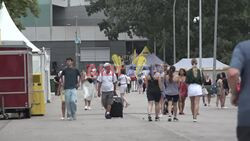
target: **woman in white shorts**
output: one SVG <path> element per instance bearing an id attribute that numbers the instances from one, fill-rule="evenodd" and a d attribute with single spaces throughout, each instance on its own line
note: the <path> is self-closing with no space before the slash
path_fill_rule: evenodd
<path id="1" fill-rule="evenodd" d="M 192 68 L 187 72 L 186 82 L 188 85 L 188 96 L 190 97 L 191 103 L 191 109 L 193 117 L 193 122 L 197 122 L 197 116 L 199 112 L 199 108 L 200 98 L 202 95 L 202 86 L 201 86 L 203 82 L 204 78 L 203 74 L 202 73 L 197 67 L 197 61 L 196 59 L 192 59 L 191 64 L 192 64 Z"/>
<path id="2" fill-rule="evenodd" d="M 121 74 L 118 79 L 119 83 L 118 82 L 120 93 L 120 95 L 123 100 L 125 104 L 125 108 L 126 108 L 130 105 L 125 97 L 126 92 L 127 88 L 127 81 L 128 83 L 127 76 L 125 74 L 125 69 L 122 69 L 121 72 Z"/>

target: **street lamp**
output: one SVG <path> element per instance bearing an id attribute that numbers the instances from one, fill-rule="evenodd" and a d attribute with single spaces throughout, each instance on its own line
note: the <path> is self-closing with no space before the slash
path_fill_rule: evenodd
<path id="1" fill-rule="evenodd" d="M 218 18 L 218 0 L 215 0 L 215 20 L 214 35 L 214 47 L 213 62 L 213 82 L 215 85 L 216 75 L 216 65 L 217 51 L 217 32 Z"/>
<path id="2" fill-rule="evenodd" d="M 79 55 L 80 57 L 79 53 L 79 49 L 78 44 L 82 43 L 81 42 L 81 41 L 78 36 L 78 18 L 79 17 L 75 16 L 75 29 L 76 27 L 75 36 L 75 64 L 77 69 L 79 69 Z"/>
<path id="3" fill-rule="evenodd" d="M 199 68 L 202 69 L 202 0 L 199 0 Z"/>
<path id="4" fill-rule="evenodd" d="M 176 62 L 176 38 L 175 35 L 176 37 L 175 33 L 176 35 L 175 30 L 175 18 L 176 4 L 176 0 L 174 0 L 173 9 L 173 51 L 174 65 Z"/>
<path id="5" fill-rule="evenodd" d="M 188 25 L 187 29 L 188 27 L 187 36 L 187 58 L 190 58 L 190 0 L 188 0 L 188 19 L 187 17 L 188 21 L 187 27 Z"/>

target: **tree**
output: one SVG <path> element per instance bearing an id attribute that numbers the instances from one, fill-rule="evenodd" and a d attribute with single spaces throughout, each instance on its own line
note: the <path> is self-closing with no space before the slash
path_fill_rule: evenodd
<path id="1" fill-rule="evenodd" d="M 0 0 L 0 3 L 4 2 L 6 6 L 11 17 L 19 29 L 24 29 L 23 25 L 21 24 L 20 19 L 22 17 L 26 17 L 29 11 L 35 16 L 38 17 L 39 13 L 39 9 L 37 0 Z"/>
<path id="2" fill-rule="evenodd" d="M 158 52 L 162 52 L 162 47 L 166 45 L 166 57 L 169 63 L 172 62 L 173 36 L 172 30 L 173 26 L 172 24 L 173 0 L 92 0 L 91 5 L 86 7 L 89 15 L 99 12 L 103 12 L 106 17 L 99 25 L 101 31 L 104 31 L 105 35 L 111 40 L 117 40 L 119 33 L 126 33 L 131 37 L 134 35 L 148 38 L 150 46 L 155 37 L 157 41 Z M 250 38 L 248 31 L 249 28 L 250 0 L 219 0 L 218 34 L 218 59 L 226 63 L 229 63 L 232 51 L 237 42 Z M 177 0 L 176 7 L 176 36 L 177 58 L 178 59 L 186 57 L 187 47 L 187 1 Z M 213 57 L 213 45 L 214 23 L 214 14 L 215 0 L 203 0 L 203 51 L 203 57 Z M 191 4 L 190 18 L 191 18 L 191 57 L 198 57 L 199 49 L 198 51 L 199 41 L 199 24 L 192 22 L 193 18 L 199 15 L 199 0 L 190 0 Z"/>

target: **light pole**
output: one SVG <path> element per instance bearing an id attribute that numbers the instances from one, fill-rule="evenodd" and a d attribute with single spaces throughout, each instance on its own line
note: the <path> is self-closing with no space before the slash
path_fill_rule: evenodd
<path id="1" fill-rule="evenodd" d="M 214 49 L 212 50 L 214 50 L 213 54 L 214 52 L 213 57 L 213 82 L 215 85 L 216 75 L 216 65 L 217 51 L 217 33 L 218 19 L 218 0 L 215 0 L 215 20 L 214 35 Z"/>
<path id="2" fill-rule="evenodd" d="M 174 60 L 173 61 L 175 65 L 176 61 L 176 38 L 175 35 L 176 37 L 175 33 L 176 35 L 175 30 L 175 18 L 176 4 L 176 0 L 174 0 L 173 9 L 173 56 Z"/>
<path id="3" fill-rule="evenodd" d="M 188 28 L 187 33 L 187 58 L 190 58 L 190 0 L 188 0 L 188 15 L 187 19 L 188 23 L 187 24 L 187 30 Z"/>
<path id="4" fill-rule="evenodd" d="M 76 27 L 75 36 L 75 64 L 77 69 L 79 69 L 79 50 L 78 43 L 80 43 L 78 36 L 78 18 L 79 17 L 75 16 L 75 29 Z"/>
<path id="5" fill-rule="evenodd" d="M 202 69 L 202 0 L 199 0 L 199 68 Z"/>

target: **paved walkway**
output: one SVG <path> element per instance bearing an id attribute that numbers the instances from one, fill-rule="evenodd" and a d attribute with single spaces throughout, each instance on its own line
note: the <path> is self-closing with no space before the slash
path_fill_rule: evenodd
<path id="1" fill-rule="evenodd" d="M 180 122 L 167 122 L 167 116 L 163 117 L 160 122 L 153 122 L 149 123 L 147 120 L 146 109 L 147 103 L 145 95 L 138 95 L 136 92 L 128 95 L 131 106 L 124 110 L 125 114 L 123 119 L 118 118 L 114 118 L 110 120 L 106 120 L 104 117 L 104 111 L 101 107 L 100 100 L 99 98 L 95 98 L 92 104 L 92 110 L 84 112 L 83 99 L 81 95 L 78 96 L 78 104 L 77 121 L 60 121 L 60 98 L 53 96 L 52 99 L 52 103 L 47 104 L 47 112 L 45 116 L 39 117 L 32 117 L 31 119 L 11 120 L 0 120 L 0 141 L 28 141 L 26 140 L 36 141 L 95 141 L 148 141 L 152 140 L 157 141 L 157 140 L 178 141 L 236 141 L 235 129 L 236 127 L 236 115 L 237 111 L 236 108 L 232 107 L 228 104 L 229 109 L 219 109 L 215 107 L 215 99 L 213 99 L 213 105 L 210 107 L 201 107 L 200 115 L 197 123 L 192 123 L 192 117 L 190 112 L 189 99 L 187 101 L 187 106 L 185 110 L 186 115 L 182 116 L 179 116 Z"/>

